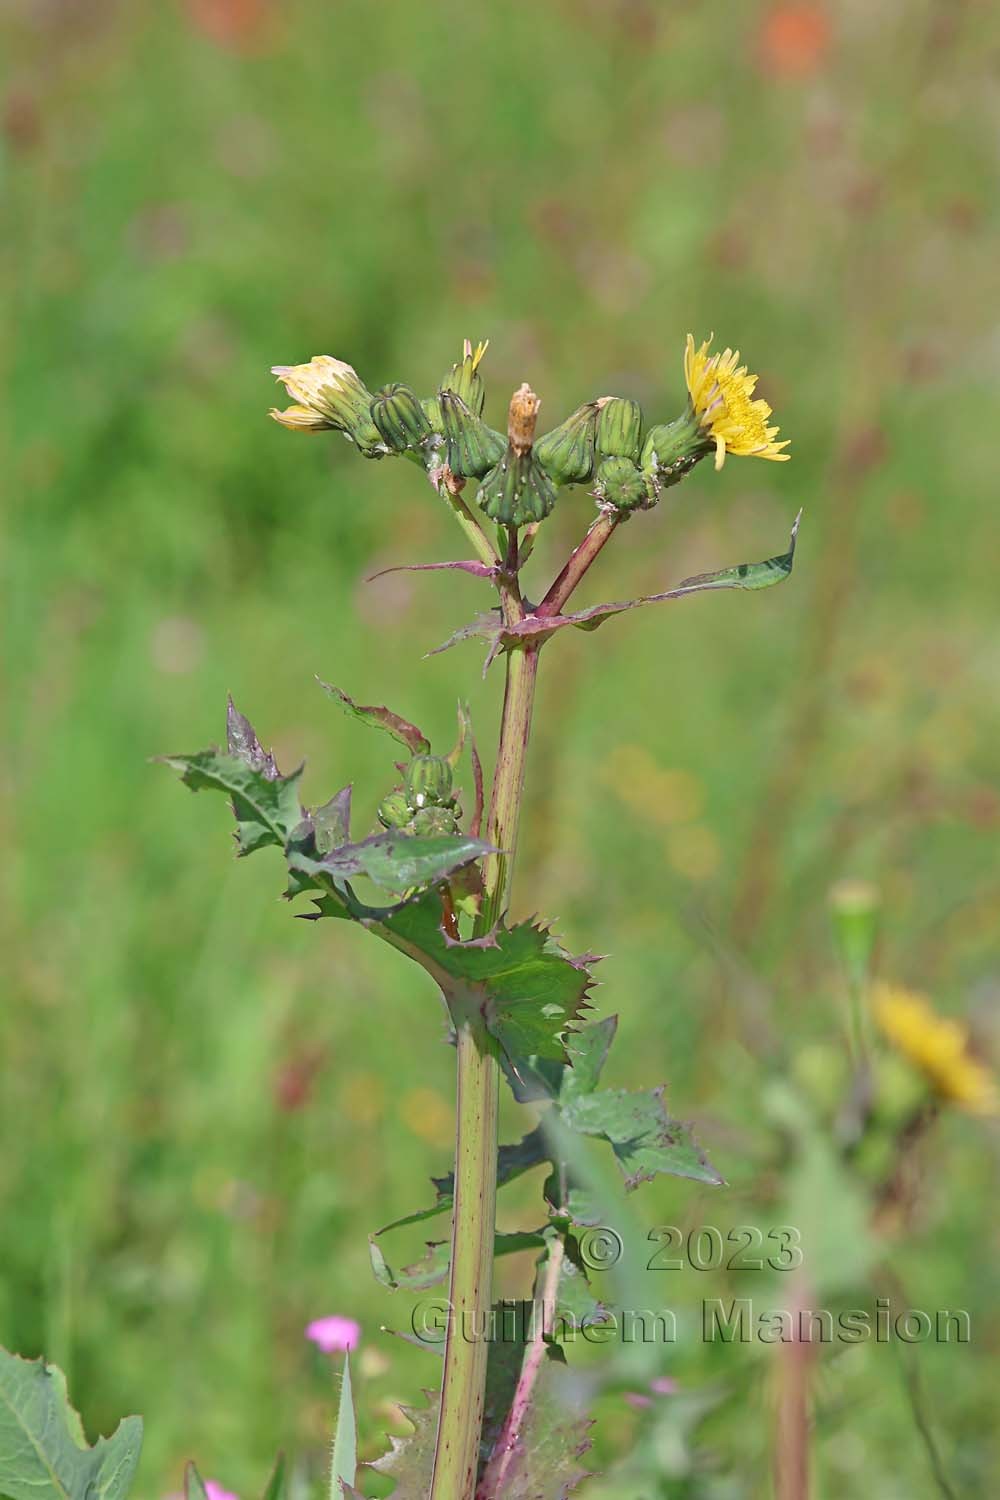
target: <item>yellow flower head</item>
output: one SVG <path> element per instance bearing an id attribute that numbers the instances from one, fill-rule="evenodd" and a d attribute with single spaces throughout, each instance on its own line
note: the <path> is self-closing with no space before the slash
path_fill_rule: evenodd
<path id="1" fill-rule="evenodd" d="M 345 417 L 360 404 L 367 408 L 371 399 L 352 366 L 327 355 L 320 355 L 301 365 L 272 367 L 272 372 L 297 404 L 284 411 L 273 409 L 269 414 L 282 425 L 296 431 L 319 431 L 347 427 Z"/>
<path id="2" fill-rule="evenodd" d="M 876 987 L 873 998 L 875 1017 L 884 1035 L 903 1056 L 923 1074 L 938 1095 L 970 1113 L 983 1114 L 1000 1114 L 1000 1098 L 995 1077 L 989 1068 L 972 1055 L 969 1049 L 967 1028 L 960 1022 L 937 1014 L 926 997 L 897 986 L 882 984 Z"/>
<path id="3" fill-rule="evenodd" d="M 751 399 L 758 379 L 739 364 L 739 352 L 726 348 L 722 353 L 708 354 L 711 337 L 696 349 L 693 336 L 688 333 L 684 362 L 685 376 L 692 408 L 703 433 L 716 447 L 715 468 L 721 469 L 727 452 L 740 456 L 754 456 L 781 461 L 791 456 L 781 451 L 789 445 L 787 441 L 775 442 L 779 429 L 767 424 L 773 410 L 763 399 Z"/>

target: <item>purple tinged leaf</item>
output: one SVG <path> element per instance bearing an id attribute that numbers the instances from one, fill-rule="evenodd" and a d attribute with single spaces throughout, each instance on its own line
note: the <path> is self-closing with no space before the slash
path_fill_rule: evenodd
<path id="1" fill-rule="evenodd" d="M 278 780 L 280 775 L 272 752 L 265 752 L 249 720 L 237 710 L 230 694 L 227 700 L 226 726 L 227 730 L 227 748 L 230 755 L 237 757 L 270 780 Z"/>
<path id="2" fill-rule="evenodd" d="M 480 578 L 491 579 L 497 576 L 499 569 L 475 560 L 460 560 L 420 564 L 397 565 L 382 569 L 368 576 L 365 581 L 370 582 L 387 575 L 401 571 L 422 571 L 459 570 Z"/>
<path id="3" fill-rule="evenodd" d="M 430 743 L 418 728 L 384 706 L 357 704 L 339 689 L 318 679 L 322 688 L 348 713 L 362 722 L 385 731 L 415 755 L 430 753 Z"/>

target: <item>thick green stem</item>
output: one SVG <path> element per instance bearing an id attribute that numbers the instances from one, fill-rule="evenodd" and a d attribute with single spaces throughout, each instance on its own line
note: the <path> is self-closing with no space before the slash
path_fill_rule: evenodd
<path id="1" fill-rule="evenodd" d="M 430 1500 L 473 1500 L 478 1470 L 488 1350 L 487 1332 L 492 1301 L 500 1072 L 496 1052 L 480 1015 L 455 1016 L 457 1036 L 457 1125 L 448 1332 L 445 1350 L 441 1405 Z M 507 907 L 516 843 L 537 672 L 537 650 L 515 650 L 509 653 L 500 737 L 486 838 L 498 850 L 483 863 L 484 892 L 474 935 L 486 935 Z"/>

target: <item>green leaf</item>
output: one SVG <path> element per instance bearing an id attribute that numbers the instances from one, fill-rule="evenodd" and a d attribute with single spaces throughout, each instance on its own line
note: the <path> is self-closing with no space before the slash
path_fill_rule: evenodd
<path id="1" fill-rule="evenodd" d="M 549 1159 L 549 1153 L 541 1127 L 537 1127 L 516 1143 L 501 1145 L 498 1152 L 497 1186 L 501 1186 Z M 396 1228 L 418 1223 L 452 1209 L 453 1205 L 454 1173 L 449 1173 L 446 1177 L 430 1179 L 436 1191 L 436 1200 L 433 1205 L 396 1220 L 377 1231 L 378 1237 Z"/>
<path id="2" fill-rule="evenodd" d="M 430 1489 L 441 1393 L 425 1391 L 429 1404 L 421 1408 L 402 1406 L 401 1410 L 414 1429 L 407 1437 L 389 1436 L 390 1451 L 369 1465 L 373 1470 L 394 1480 L 396 1485 L 392 1492 L 392 1500 L 425 1500 Z"/>
<path id="3" fill-rule="evenodd" d="M 518 1431 L 504 1469 L 501 1492 L 505 1500 L 564 1500 L 589 1473 L 579 1462 L 590 1446 L 589 1430 L 592 1423 L 572 1409 L 568 1380 L 559 1358 L 544 1358 L 537 1370 L 526 1417 Z M 511 1306 L 499 1305 L 498 1323 L 502 1336 L 490 1344 L 484 1409 L 483 1452 L 491 1456 L 501 1435 L 521 1375 L 533 1303 L 520 1303 L 518 1318 L 510 1319 Z"/>
<path id="4" fill-rule="evenodd" d="M 418 728 L 383 706 L 367 706 L 357 704 L 339 689 L 320 680 L 320 686 L 349 714 L 366 724 L 386 731 L 398 742 L 404 745 L 414 755 L 430 753 L 430 743 Z"/>
<path id="5" fill-rule="evenodd" d="M 285 1458 L 283 1453 L 279 1453 L 277 1457 L 263 1495 L 262 1500 L 283 1500 L 285 1489 Z"/>
<path id="6" fill-rule="evenodd" d="M 396 1271 L 390 1268 L 375 1236 L 370 1236 L 369 1245 L 372 1268 L 377 1280 L 391 1290 L 403 1289 L 412 1292 L 424 1290 L 440 1283 L 447 1277 L 450 1264 L 450 1241 L 427 1242 L 425 1254 L 414 1264 Z M 494 1256 L 498 1258 L 521 1251 L 539 1248 L 545 1245 L 544 1230 L 532 1231 L 496 1232 L 494 1240 Z"/>
<path id="7" fill-rule="evenodd" d="M 310 816 L 317 852 L 324 855 L 348 842 L 350 837 L 351 800 L 352 786 L 346 786 L 325 803 L 311 812 Z"/>
<path id="8" fill-rule="evenodd" d="M 577 1133 L 601 1137 L 610 1144 L 629 1190 L 659 1174 L 685 1177 L 711 1185 L 720 1185 L 723 1181 L 696 1143 L 689 1126 L 672 1119 L 663 1106 L 663 1087 L 640 1091 L 610 1090 L 573 1094 L 560 1104 L 560 1113 L 565 1123 Z"/>
<path id="9" fill-rule="evenodd" d="M 441 926 L 441 903 L 435 891 L 428 894 L 387 918 L 380 927 L 388 941 L 426 968 L 438 983 L 456 1023 L 470 1015 L 481 1017 L 517 1076 L 533 1056 L 557 1062 L 566 1060 L 565 1035 L 573 1030 L 586 1006 L 593 980 L 585 961 L 572 958 L 546 929 L 527 922 L 508 928 L 500 925 L 488 939 L 459 944 L 447 938 Z"/>
<path id="10" fill-rule="evenodd" d="M 339 1500 L 343 1492 L 342 1485 L 354 1485 L 357 1467 L 357 1434 L 350 1373 L 349 1354 L 345 1354 L 343 1376 L 336 1428 L 332 1447 L 329 1496 L 331 1500 Z"/>
<path id="11" fill-rule="evenodd" d="M 185 1500 L 209 1500 L 206 1487 L 194 1462 L 190 1461 L 185 1465 L 184 1476 L 184 1488 Z"/>
<path id="12" fill-rule="evenodd" d="M 230 796 L 237 821 L 237 839 L 240 855 L 247 855 L 270 844 L 284 847 L 303 817 L 298 788 L 302 767 L 286 778 L 257 768 L 241 755 L 224 754 L 212 748 L 192 755 L 173 755 L 159 758 L 165 763 L 182 772 L 182 781 L 194 791 L 205 789 L 220 791 Z"/>
<path id="13" fill-rule="evenodd" d="M 40 1360 L 27 1361 L 0 1349 L 0 1494 L 7 1500 L 121 1500 L 128 1493 L 140 1452 L 142 1437 L 142 1419 L 136 1416 L 124 1419 L 112 1435 L 89 1447 L 78 1415 L 68 1402 L 64 1375 L 57 1367 Z"/>
<path id="14" fill-rule="evenodd" d="M 336 887 L 356 876 L 366 876 L 384 888 L 399 892 L 440 882 L 459 869 L 493 852 L 493 846 L 469 834 L 449 834 L 421 837 L 390 830 L 357 843 L 344 844 L 330 850 L 318 860 L 298 848 L 289 851 L 289 867 L 294 875 L 307 877 L 290 890 L 290 895 L 307 888 L 309 881 L 325 879 Z M 359 908 L 359 918 L 370 914 L 365 909 Z"/>

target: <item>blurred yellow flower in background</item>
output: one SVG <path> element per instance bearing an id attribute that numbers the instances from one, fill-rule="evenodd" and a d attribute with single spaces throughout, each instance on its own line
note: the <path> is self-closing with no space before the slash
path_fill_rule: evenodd
<path id="1" fill-rule="evenodd" d="M 962 1022 L 939 1015 L 926 997 L 899 986 L 882 983 L 875 987 L 872 1003 L 876 1020 L 886 1038 L 927 1080 L 938 1095 L 968 1112 L 983 1115 L 1000 1113 L 1000 1095 L 995 1077 L 989 1067 L 974 1056 L 969 1049 L 968 1030 Z"/>
<path id="2" fill-rule="evenodd" d="M 785 461 L 791 456 L 781 451 L 789 445 L 788 441 L 774 442 L 780 428 L 767 425 L 773 410 L 763 399 L 750 399 L 759 379 L 739 363 L 739 353 L 727 347 L 722 353 L 708 354 L 711 337 L 696 349 L 693 336 L 688 333 L 684 362 L 685 377 L 693 411 L 705 437 L 716 446 L 715 467 L 721 470 L 726 453 Z"/>

